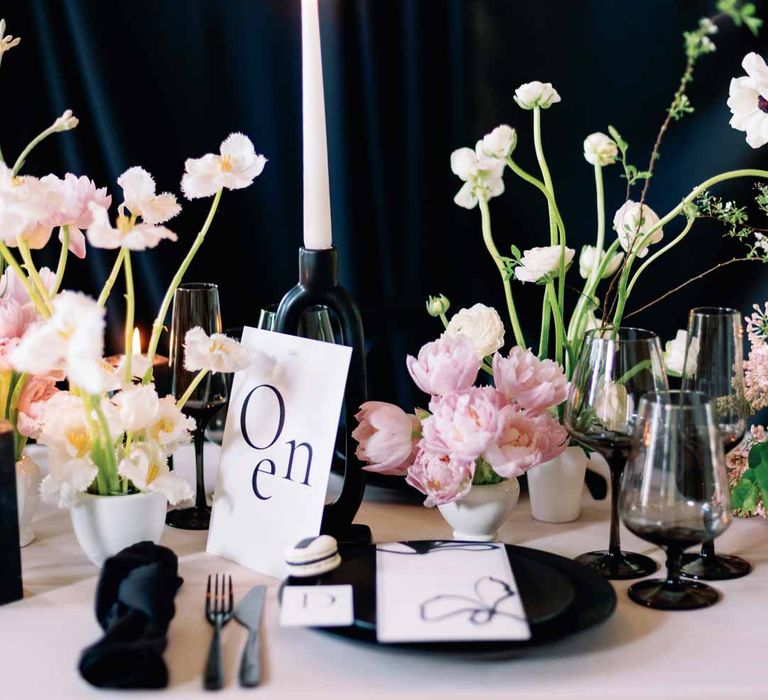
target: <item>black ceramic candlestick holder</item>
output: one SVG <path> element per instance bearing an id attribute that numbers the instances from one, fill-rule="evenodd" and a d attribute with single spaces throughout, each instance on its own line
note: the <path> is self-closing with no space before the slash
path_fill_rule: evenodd
<path id="1" fill-rule="evenodd" d="M 21 572 L 21 565 L 19 536 L 13 426 L 8 421 L 0 421 L 0 604 L 11 602 L 22 598 L 23 594 Z"/>
<path id="2" fill-rule="evenodd" d="M 344 434 L 341 443 L 344 449 L 344 479 L 341 492 L 335 501 L 325 506 L 321 528 L 322 532 L 333 536 L 340 541 L 370 541 L 371 535 L 368 526 L 352 523 L 362 501 L 365 487 L 365 474 L 350 445 L 350 432 L 356 412 L 367 396 L 364 336 L 360 312 L 348 292 L 338 282 L 338 250 L 334 248 L 315 250 L 302 247 L 299 252 L 299 282 L 283 298 L 278 307 L 275 328 L 279 332 L 298 335 L 299 320 L 303 312 L 314 305 L 325 305 L 337 318 L 340 325 L 342 343 L 353 348 L 344 398 Z"/>

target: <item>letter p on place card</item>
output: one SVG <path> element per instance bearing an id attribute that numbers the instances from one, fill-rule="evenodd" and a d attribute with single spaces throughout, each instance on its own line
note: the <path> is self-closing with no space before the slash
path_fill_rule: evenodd
<path id="1" fill-rule="evenodd" d="M 207 551 L 276 577 L 284 576 L 284 550 L 304 538 L 319 534 L 352 348 L 253 328 L 245 328 L 241 339 L 244 344 L 269 357 L 270 361 L 258 363 L 235 375 L 224 434 L 207 545 Z"/>

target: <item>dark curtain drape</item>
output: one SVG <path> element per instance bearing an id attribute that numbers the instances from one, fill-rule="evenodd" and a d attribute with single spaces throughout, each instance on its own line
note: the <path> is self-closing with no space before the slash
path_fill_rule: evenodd
<path id="1" fill-rule="evenodd" d="M 631 161 L 643 165 L 684 65 L 681 32 L 712 11 L 713 1 L 650 0 L 638 3 L 597 0 L 526 2 L 509 0 L 321 0 L 321 14 L 335 242 L 341 250 L 344 281 L 360 301 L 368 336 L 371 396 L 412 406 L 417 399 L 404 370 L 404 358 L 441 329 L 423 310 L 427 293 L 446 293 L 456 309 L 479 301 L 504 307 L 498 275 L 481 242 L 478 212 L 459 209 L 451 200 L 461 184 L 448 168 L 450 151 L 474 141 L 502 121 L 519 131 L 518 162 L 535 172 L 530 117 L 512 102 L 515 86 L 536 79 L 553 82 L 564 100 L 544 114 L 544 142 L 572 248 L 594 239 L 595 219 L 592 169 L 582 158 L 582 139 L 613 123 L 630 143 Z M 114 192 L 117 175 L 139 163 L 155 175 L 160 189 L 177 191 L 185 158 L 215 150 L 231 131 L 245 131 L 270 160 L 264 173 L 249 190 L 225 193 L 215 227 L 186 279 L 220 284 L 225 326 L 255 323 L 260 308 L 274 302 L 296 281 L 296 250 L 301 240 L 300 22 L 298 0 L 16 0 L 2 4 L 10 32 L 23 37 L 22 45 L 4 58 L 0 74 L 0 145 L 9 159 L 56 115 L 71 107 L 82 121 L 77 130 L 48 140 L 27 163 L 28 173 L 85 173 Z M 767 40 L 728 26 L 715 37 L 717 52 L 702 59 L 690 95 L 696 112 L 670 129 L 647 200 L 658 213 L 667 211 L 704 178 L 723 169 L 767 165 L 766 150 L 753 151 L 728 125 L 727 86 L 747 51 L 765 52 Z M 700 304 L 732 305 L 745 311 L 768 295 L 764 268 L 754 264 L 727 268 L 633 319 L 669 338 L 685 324 L 687 308 Z M 631 309 L 740 250 L 708 222 L 699 222 L 688 240 L 654 267 L 629 305 Z M 147 330 L 164 288 L 207 212 L 207 201 L 189 202 L 171 225 L 181 240 L 137 257 L 139 324 Z M 547 244 L 545 202 L 535 191 L 507 174 L 507 194 L 492 202 L 495 235 L 501 249 Z M 71 264 L 67 285 L 96 293 L 113 261 L 113 253 L 91 250 L 86 261 Z M 516 292 L 530 344 L 538 334 L 540 287 L 517 285 Z M 616 167 L 606 171 L 609 221 L 624 198 L 624 184 Z M 120 343 L 118 293 L 110 306 L 112 342 Z M 723 193 L 748 199 L 751 187 L 744 182 L 722 188 Z M 682 222 L 668 226 L 667 237 L 675 235 Z"/>

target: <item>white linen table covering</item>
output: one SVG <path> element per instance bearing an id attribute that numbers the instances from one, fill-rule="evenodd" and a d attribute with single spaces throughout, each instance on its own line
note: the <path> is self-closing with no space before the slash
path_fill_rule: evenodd
<path id="1" fill-rule="evenodd" d="M 239 689 L 236 675 L 246 632 L 234 620 L 223 631 L 226 686 L 216 697 L 252 696 L 262 698 L 371 698 L 381 696 L 446 699 L 463 697 L 576 700 L 582 698 L 727 700 L 735 697 L 768 698 L 763 658 L 768 645 L 768 522 L 758 519 L 736 521 L 716 543 L 720 551 L 744 555 L 756 568 L 747 578 L 713 584 L 725 595 L 722 601 L 710 609 L 684 612 L 665 612 L 645 609 L 631 602 L 625 592 L 631 582 L 614 582 L 619 604 L 607 623 L 510 661 L 470 661 L 369 647 L 307 629 L 278 627 L 277 581 L 204 552 L 206 533 L 166 529 L 161 542 L 178 553 L 183 584 L 176 598 L 177 613 L 170 627 L 166 657 L 171 685 L 163 691 L 131 692 L 130 697 L 211 698 L 202 688 L 202 673 L 211 633 L 202 613 L 208 573 L 232 573 L 237 600 L 257 583 L 269 584 L 263 625 L 264 679 L 258 690 Z M 74 537 L 67 513 L 43 505 L 35 520 L 37 540 L 22 551 L 25 599 L 0 608 L 0 699 L 5 700 L 65 700 L 70 698 L 129 697 L 124 693 L 94 689 L 78 676 L 77 665 L 80 651 L 101 636 L 92 608 L 98 571 L 81 552 Z M 580 520 L 560 526 L 533 521 L 527 501 L 522 500 L 501 532 L 502 541 L 541 549 L 569 557 L 608 545 L 608 502 L 594 502 L 586 495 Z M 437 510 L 403 502 L 398 496 L 371 488 L 357 519 L 371 526 L 375 540 L 450 538 L 450 530 Z M 663 552 L 622 530 L 623 545 L 663 562 Z"/>

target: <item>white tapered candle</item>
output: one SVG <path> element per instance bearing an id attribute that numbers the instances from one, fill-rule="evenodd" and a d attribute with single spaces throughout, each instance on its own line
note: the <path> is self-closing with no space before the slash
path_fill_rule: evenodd
<path id="1" fill-rule="evenodd" d="M 331 216 L 325 111 L 322 66 L 318 0 L 301 0 L 302 28 L 302 103 L 303 125 L 303 215 L 304 247 L 310 249 L 326 249 L 332 247 Z"/>

